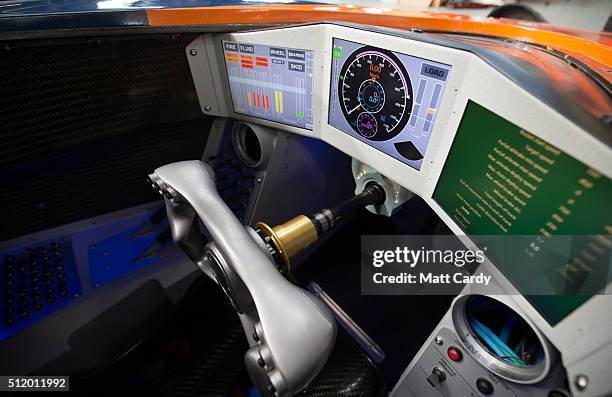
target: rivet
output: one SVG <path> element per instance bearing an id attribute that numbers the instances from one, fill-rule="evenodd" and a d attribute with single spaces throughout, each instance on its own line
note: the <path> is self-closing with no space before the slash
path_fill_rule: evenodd
<path id="1" fill-rule="evenodd" d="M 586 377 L 586 375 L 576 375 L 576 379 L 574 379 L 574 384 L 579 391 L 583 391 L 589 384 L 589 378 Z"/>
<path id="2" fill-rule="evenodd" d="M 578 390 L 581 391 L 585 390 L 588 385 L 588 377 L 584 375 L 577 375 L 574 382 L 575 385 Z"/>

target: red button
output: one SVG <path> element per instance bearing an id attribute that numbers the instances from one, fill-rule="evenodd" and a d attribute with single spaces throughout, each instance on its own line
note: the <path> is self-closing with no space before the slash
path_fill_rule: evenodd
<path id="1" fill-rule="evenodd" d="M 456 362 L 461 361 L 462 357 L 462 353 L 461 352 L 458 348 L 454 347 L 449 347 L 447 351 L 448 356 L 451 360 Z"/>

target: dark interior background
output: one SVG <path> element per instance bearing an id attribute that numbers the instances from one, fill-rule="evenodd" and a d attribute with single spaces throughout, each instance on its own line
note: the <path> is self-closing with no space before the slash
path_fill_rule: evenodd
<path id="1" fill-rule="evenodd" d="M 0 88 L 0 172 L 2 183 L 0 241 L 159 199 L 144 182 L 147 175 L 156 167 L 170 162 L 200 157 L 205 145 L 210 120 L 202 115 L 184 51 L 186 46 L 196 35 L 150 35 L 143 36 L 65 39 L 3 43 L 0 49 Z"/>

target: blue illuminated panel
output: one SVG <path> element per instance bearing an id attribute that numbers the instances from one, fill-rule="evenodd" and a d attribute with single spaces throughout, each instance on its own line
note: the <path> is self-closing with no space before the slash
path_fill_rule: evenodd
<path id="1" fill-rule="evenodd" d="M 4 339 L 66 305 L 82 295 L 82 289 L 77 272 L 73 250 L 72 241 L 68 236 L 47 241 L 23 248 L 0 254 L 2 262 L 0 277 L 0 296 L 3 300 L 2 322 L 0 324 L 0 340 Z"/>
<path id="2" fill-rule="evenodd" d="M 313 125 L 313 116 L 312 112 L 313 96 L 314 51 L 308 50 L 224 41 L 223 45 L 225 62 L 230 88 L 234 112 L 267 120 L 307 129 L 312 131 Z"/>

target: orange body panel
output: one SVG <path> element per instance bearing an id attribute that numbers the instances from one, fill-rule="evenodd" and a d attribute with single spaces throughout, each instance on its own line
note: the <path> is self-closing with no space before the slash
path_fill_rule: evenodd
<path id="1" fill-rule="evenodd" d="M 239 24 L 256 25 L 288 24 L 327 21 L 340 21 L 403 29 L 418 28 L 423 30 L 475 34 L 499 37 L 534 43 L 550 47 L 575 57 L 595 69 L 608 79 L 612 68 L 612 34 L 557 28 L 547 24 L 488 18 L 478 19 L 463 15 L 414 10 L 336 5 L 300 5 L 240 6 L 222 6 L 216 7 L 146 10 L 150 26 L 215 25 Z"/>

